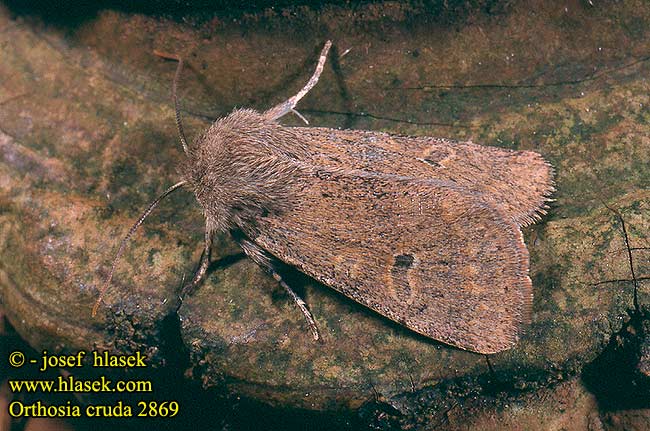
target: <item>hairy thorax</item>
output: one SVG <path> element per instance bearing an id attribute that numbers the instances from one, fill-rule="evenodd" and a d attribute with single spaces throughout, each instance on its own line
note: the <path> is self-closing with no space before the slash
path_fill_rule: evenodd
<path id="1" fill-rule="evenodd" d="M 190 148 L 188 160 L 181 168 L 182 174 L 191 186 L 212 229 L 224 231 L 250 224 L 263 213 L 278 213 L 289 209 L 291 192 L 299 175 L 300 168 L 296 164 L 304 153 L 304 149 L 290 128 L 284 128 L 253 110 L 236 110 L 228 116 L 215 122 Z"/>

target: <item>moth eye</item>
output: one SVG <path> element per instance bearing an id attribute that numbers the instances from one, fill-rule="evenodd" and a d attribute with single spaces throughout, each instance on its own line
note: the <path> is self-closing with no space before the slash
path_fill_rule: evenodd
<path id="1" fill-rule="evenodd" d="M 411 267 L 414 261 L 414 257 L 412 255 L 408 254 L 404 254 L 400 255 L 394 256 L 395 262 L 394 266 L 397 267 L 403 268 L 407 268 Z"/>

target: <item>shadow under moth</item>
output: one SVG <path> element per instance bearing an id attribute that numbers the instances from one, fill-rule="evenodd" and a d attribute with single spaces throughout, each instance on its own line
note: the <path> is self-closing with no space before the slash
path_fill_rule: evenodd
<path id="1" fill-rule="evenodd" d="M 388 318 L 432 339 L 474 352 L 493 353 L 513 347 L 531 317 L 532 283 L 528 275 L 529 257 L 520 228 L 536 221 L 545 211 L 553 186 L 551 166 L 536 152 L 516 151 L 430 137 L 397 136 L 378 132 L 310 127 L 284 127 L 277 121 L 293 109 L 319 80 L 331 44 L 329 40 L 322 50 L 317 67 L 308 83 L 294 97 L 262 113 L 242 108 L 215 122 L 189 146 L 181 124 L 176 90 L 183 60 L 163 52 L 157 55 L 179 61 L 172 90 L 180 139 L 186 157 L 181 166 L 182 179 L 153 201 L 123 239 L 108 276 L 92 311 L 95 315 L 128 240 L 160 200 L 183 185 L 193 191 L 205 215 L 205 240 L 202 258 L 193 280 L 183 288 L 183 294 L 196 287 L 206 275 L 214 233 L 230 232 L 248 257 L 267 270 L 284 288 L 304 314 L 315 339 L 319 337 L 316 323 L 303 300 L 285 283 L 275 269 L 280 260 Z"/>

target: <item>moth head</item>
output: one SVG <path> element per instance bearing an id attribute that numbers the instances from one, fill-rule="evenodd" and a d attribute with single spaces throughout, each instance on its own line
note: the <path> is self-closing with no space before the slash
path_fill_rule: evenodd
<path id="1" fill-rule="evenodd" d="M 288 191 L 299 169 L 295 162 L 300 158 L 301 140 L 291 129 L 282 127 L 262 114 L 250 109 L 240 109 L 216 121 L 189 147 L 186 160 L 181 167 L 181 175 L 191 188 L 203 210 L 209 224 L 219 230 L 227 230 L 251 223 L 261 215 L 285 210 L 289 200 Z"/>

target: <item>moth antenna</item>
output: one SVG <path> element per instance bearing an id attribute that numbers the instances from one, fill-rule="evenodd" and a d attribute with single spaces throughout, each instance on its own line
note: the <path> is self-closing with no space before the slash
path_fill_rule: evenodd
<path id="1" fill-rule="evenodd" d="M 325 44 L 321 52 L 319 60 L 315 70 L 313 74 L 305 86 L 295 95 L 286 101 L 272 108 L 264 113 L 264 115 L 272 120 L 277 120 L 293 110 L 299 101 L 316 85 L 323 70 L 324 64 L 327 58 L 328 53 L 331 47 L 332 43 L 329 39 Z"/>
<path id="2" fill-rule="evenodd" d="M 188 155 L 188 146 L 181 120 L 180 108 L 177 96 L 177 91 L 178 83 L 183 65 L 183 60 L 180 56 L 156 50 L 152 51 L 155 55 L 165 59 L 174 60 L 178 62 L 178 64 L 173 81 L 172 88 L 172 96 L 174 104 L 176 123 L 181 143 L 185 154 Z"/>
<path id="3" fill-rule="evenodd" d="M 108 276 L 101 289 L 98 297 L 92 309 L 92 317 L 95 317 L 99 306 L 112 279 L 113 274 L 119 259 L 123 253 L 126 245 L 134 233 L 137 229 L 158 204 L 162 199 L 188 182 L 184 180 L 177 183 L 169 188 L 154 200 L 142 214 L 123 239 L 113 261 L 111 269 Z"/>

